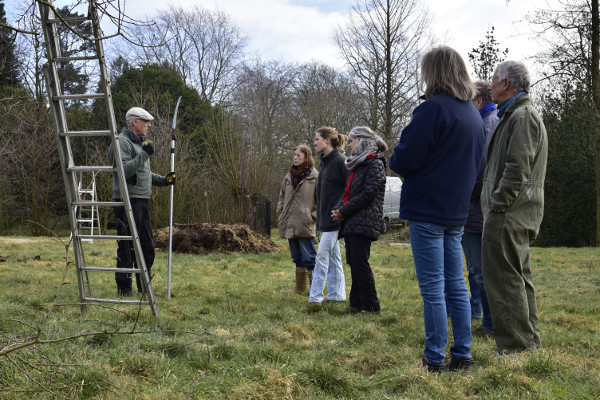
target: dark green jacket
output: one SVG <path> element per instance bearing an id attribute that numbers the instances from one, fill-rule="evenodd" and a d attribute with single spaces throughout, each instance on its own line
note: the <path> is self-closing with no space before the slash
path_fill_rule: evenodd
<path id="1" fill-rule="evenodd" d="M 536 237 L 543 217 L 544 195 L 544 184 L 547 160 L 548 142 L 546 130 L 541 118 L 532 105 L 528 95 L 523 95 L 516 98 L 510 105 L 500 119 L 492 137 L 488 151 L 488 160 L 484 175 L 481 202 L 484 219 L 488 216 L 492 208 L 504 212 L 507 219 L 511 220 L 514 228 L 522 228 L 529 231 L 531 241 Z"/>
<path id="2" fill-rule="evenodd" d="M 150 170 L 150 157 L 146 152 L 142 150 L 142 145 L 144 138 L 134 140 L 132 132 L 128 129 L 124 128 L 118 137 L 118 141 L 120 149 L 127 186 L 128 193 L 130 198 L 135 198 L 150 199 L 152 194 L 151 185 L 162 186 L 166 186 L 165 177 L 154 173 Z M 119 190 L 117 173 L 113 173 L 113 199 L 121 199 L 121 195 Z M 108 150 L 108 154 L 111 165 L 114 165 L 114 157 L 112 143 Z"/>

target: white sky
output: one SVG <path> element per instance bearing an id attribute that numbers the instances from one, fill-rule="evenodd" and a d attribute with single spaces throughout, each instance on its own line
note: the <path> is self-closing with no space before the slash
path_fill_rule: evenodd
<path id="1" fill-rule="evenodd" d="M 354 0 L 179 0 L 175 3 L 183 7 L 193 4 L 212 9 L 219 8 L 231 16 L 242 28 L 250 39 L 249 50 L 258 54 L 264 59 L 276 58 L 286 61 L 303 61 L 319 60 L 335 66 L 343 65 L 338 50 L 333 40 L 333 30 L 347 17 L 349 8 Z M 422 0 L 433 15 L 432 31 L 439 39 L 439 44 L 447 44 L 460 52 L 468 64 L 468 53 L 483 40 L 489 27 L 495 26 L 495 38 L 502 48 L 509 48 L 508 58 L 521 60 L 527 63 L 526 58 L 534 55 L 537 47 L 532 35 L 528 35 L 532 28 L 523 20 L 528 12 L 545 7 L 546 0 L 512 0 L 507 4 L 506 0 Z M 127 6 L 133 9 L 141 8 L 147 15 L 151 15 L 151 10 L 164 8 L 169 3 L 162 0 L 127 0 Z"/>
<path id="2" fill-rule="evenodd" d="M 201 7 L 211 9 L 219 8 L 230 16 L 249 38 L 248 52 L 264 59 L 278 59 L 284 62 L 304 62 L 316 60 L 338 67 L 344 66 L 333 38 L 334 28 L 344 21 L 353 0 L 178 0 L 174 1 L 156 0 L 125 0 L 125 13 L 140 18 L 149 17 L 173 4 L 186 8 L 196 4 Z M 531 33 L 531 27 L 523 20 L 526 14 L 538 8 L 544 8 L 548 0 L 512 0 L 507 4 L 506 0 L 422 0 L 433 15 L 432 31 L 439 40 L 437 44 L 447 44 L 460 52 L 468 65 L 468 53 L 483 40 L 489 27 L 495 26 L 494 36 L 502 48 L 509 48 L 508 58 L 524 61 L 528 66 L 533 67 L 533 61 L 527 58 L 534 56 L 539 49 Z M 7 13 L 22 0 L 5 0 Z M 73 3 L 67 0 L 59 0 L 57 4 Z"/>

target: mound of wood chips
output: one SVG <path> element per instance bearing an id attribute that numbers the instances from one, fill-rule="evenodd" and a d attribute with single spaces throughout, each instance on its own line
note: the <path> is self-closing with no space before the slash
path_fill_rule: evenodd
<path id="1" fill-rule="evenodd" d="M 249 226 L 244 224 L 235 224 L 231 225 L 211 223 L 199 223 L 197 224 L 177 224 L 173 228 L 172 251 L 181 253 L 204 254 L 217 252 L 226 253 L 231 252 L 256 253 L 280 251 L 279 247 L 265 235 L 251 230 Z M 154 246 L 162 251 L 168 251 L 168 237 L 169 231 L 168 227 L 154 232 Z"/>

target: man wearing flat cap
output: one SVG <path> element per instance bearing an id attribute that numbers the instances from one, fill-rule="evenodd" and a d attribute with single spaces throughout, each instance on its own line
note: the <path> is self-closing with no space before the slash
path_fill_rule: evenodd
<path id="1" fill-rule="evenodd" d="M 126 126 L 118 136 L 118 143 L 120 150 L 127 187 L 133 215 L 149 277 L 155 256 L 151 222 L 148 205 L 148 201 L 151 197 L 152 185 L 161 186 L 174 185 L 176 181 L 175 173 L 171 172 L 164 177 L 152 172 L 150 168 L 150 158 L 154 153 L 154 148 L 151 141 L 146 139 L 147 133 L 154 118 L 145 109 L 138 107 L 133 107 L 126 114 Z M 117 257 L 117 268 L 133 268 L 135 261 L 135 255 L 132 240 L 122 240 L 118 242 Z M 119 296 L 130 297 L 134 295 L 132 289 L 132 275 L 128 273 L 115 273 L 116 282 Z M 117 235 L 131 235 L 124 206 L 114 208 L 117 224 Z M 113 172 L 113 199 L 119 202 L 122 198 L 119 188 L 117 172 Z M 108 149 L 109 160 L 113 166 L 115 162 L 112 145 Z M 138 293 L 142 292 L 142 282 L 136 273 Z"/>

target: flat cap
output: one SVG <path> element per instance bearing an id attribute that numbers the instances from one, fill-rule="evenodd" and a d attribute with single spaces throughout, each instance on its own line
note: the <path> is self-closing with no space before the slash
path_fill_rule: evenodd
<path id="1" fill-rule="evenodd" d="M 153 121 L 155 117 L 152 117 L 152 115 L 142 108 L 138 107 L 134 107 L 130 109 L 129 109 L 126 114 L 126 121 L 130 121 L 136 119 L 141 119 L 147 121 Z"/>

